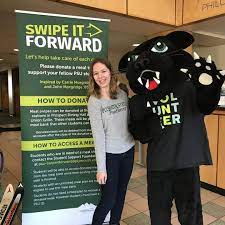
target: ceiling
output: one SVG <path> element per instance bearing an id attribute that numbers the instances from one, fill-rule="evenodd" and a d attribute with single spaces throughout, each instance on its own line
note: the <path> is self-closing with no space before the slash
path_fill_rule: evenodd
<path id="1" fill-rule="evenodd" d="M 0 0 L 0 59 L 4 59 L 0 61 L 0 71 L 8 68 L 18 66 L 18 60 L 17 53 L 12 50 L 18 47 L 17 45 L 15 9 L 20 10 L 28 10 L 32 11 L 54 13 L 78 16 L 82 16 L 100 18 L 109 19 L 111 20 L 109 38 L 109 51 L 122 55 L 131 48 L 133 43 L 139 43 L 145 40 L 150 36 L 157 33 L 174 29 L 173 26 L 150 22 L 138 19 L 110 13 L 84 8 L 69 4 L 62 4 L 62 3 L 44 0 Z M 196 40 L 194 44 L 198 45 L 209 46 L 225 44 L 225 31 L 224 27 L 225 21 L 225 15 L 224 17 L 220 17 L 180 28 L 183 29 L 194 31 L 194 35 Z"/>

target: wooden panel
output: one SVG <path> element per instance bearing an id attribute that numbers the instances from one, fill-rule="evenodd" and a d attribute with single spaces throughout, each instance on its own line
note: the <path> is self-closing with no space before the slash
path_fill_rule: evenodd
<path id="1" fill-rule="evenodd" d="M 181 26 L 183 23 L 182 18 L 183 20 L 183 0 L 177 0 L 175 1 L 176 5 L 176 16 L 175 14 L 176 18 L 174 19 L 176 19 L 175 24 L 176 22 L 176 26 Z"/>
<path id="2" fill-rule="evenodd" d="M 128 0 L 128 15 L 149 20 L 155 21 L 167 24 L 175 25 L 175 9 L 176 5 L 175 4 L 175 0 L 147 0 L 149 1 L 143 0 Z"/>
<path id="3" fill-rule="evenodd" d="M 218 135 L 218 124 L 219 116 L 217 115 L 210 115 L 205 117 L 205 122 L 207 130 L 210 148 L 213 162 L 213 165 L 207 166 L 201 166 L 200 171 L 201 181 L 216 186 L 217 180 L 217 153 Z"/>
<path id="4" fill-rule="evenodd" d="M 223 108 L 224 109 L 220 109 L 213 111 L 213 114 L 221 115 L 225 115 L 225 109 Z"/>
<path id="5" fill-rule="evenodd" d="M 62 0 L 59 2 L 64 2 L 73 3 L 86 6 L 97 8 L 110 11 L 119 13 L 124 14 L 126 14 L 127 11 L 126 6 L 126 0 Z"/>
<path id="6" fill-rule="evenodd" d="M 216 16 L 220 15 L 225 14 L 225 1 L 223 0 L 191 0 L 193 1 L 188 0 L 184 0 L 183 20 L 183 24 L 184 24 L 200 20 Z"/>
<path id="7" fill-rule="evenodd" d="M 219 135 L 218 152 L 218 165 L 217 182 L 217 186 L 221 188 L 225 189 L 225 116 L 220 115 L 219 118 Z"/>

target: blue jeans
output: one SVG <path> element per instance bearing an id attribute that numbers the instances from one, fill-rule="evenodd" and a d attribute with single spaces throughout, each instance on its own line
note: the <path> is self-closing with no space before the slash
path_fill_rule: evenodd
<path id="1" fill-rule="evenodd" d="M 111 211 L 110 224 L 119 224 L 124 204 L 125 197 L 128 183 L 132 172 L 134 159 L 134 146 L 130 150 L 124 153 L 118 154 L 106 153 L 106 160 L 107 180 L 105 185 L 101 185 L 101 198 L 99 203 L 97 206 L 93 216 L 92 225 L 102 225 L 109 211 Z"/>

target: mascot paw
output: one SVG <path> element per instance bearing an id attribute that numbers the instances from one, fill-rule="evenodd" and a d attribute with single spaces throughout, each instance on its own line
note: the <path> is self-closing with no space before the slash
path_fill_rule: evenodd
<path id="1" fill-rule="evenodd" d="M 203 87 L 207 88 L 214 87 L 221 87 L 225 79 L 225 70 L 220 71 L 218 70 L 217 69 L 215 64 L 212 60 L 210 55 L 208 56 L 206 60 L 203 58 L 198 56 L 198 55 L 195 51 L 194 54 L 194 64 L 192 68 L 184 68 L 180 69 L 183 73 L 188 74 L 188 75 L 190 79 L 197 88 Z"/>

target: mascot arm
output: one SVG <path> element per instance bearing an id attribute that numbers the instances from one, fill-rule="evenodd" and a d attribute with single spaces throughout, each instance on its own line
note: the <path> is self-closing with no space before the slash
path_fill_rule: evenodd
<path id="1" fill-rule="evenodd" d="M 140 120 L 144 119 L 144 118 L 147 113 L 146 100 L 144 95 L 136 95 L 132 96 L 129 100 L 129 104 L 130 114 L 134 121 L 135 120 Z"/>
<path id="2" fill-rule="evenodd" d="M 130 112 L 130 118 L 129 129 L 134 138 L 144 144 L 144 143 L 148 143 L 151 139 L 161 134 L 162 130 L 160 122 L 158 115 L 152 112 L 151 108 L 147 108 L 147 102 L 144 96 L 140 95 L 136 95 L 131 98 L 129 102 Z"/>
<path id="3" fill-rule="evenodd" d="M 192 68 L 186 69 L 181 69 L 181 71 L 188 74 L 192 82 L 196 89 L 196 93 L 197 103 L 199 107 L 200 112 L 206 115 L 207 115 L 213 112 L 216 108 L 220 99 L 220 96 L 221 88 L 224 82 L 225 78 L 225 71 L 221 71 L 217 70 L 215 63 L 211 60 L 211 56 L 210 56 L 205 60 L 204 58 L 200 57 L 194 51 L 194 64 Z"/>

